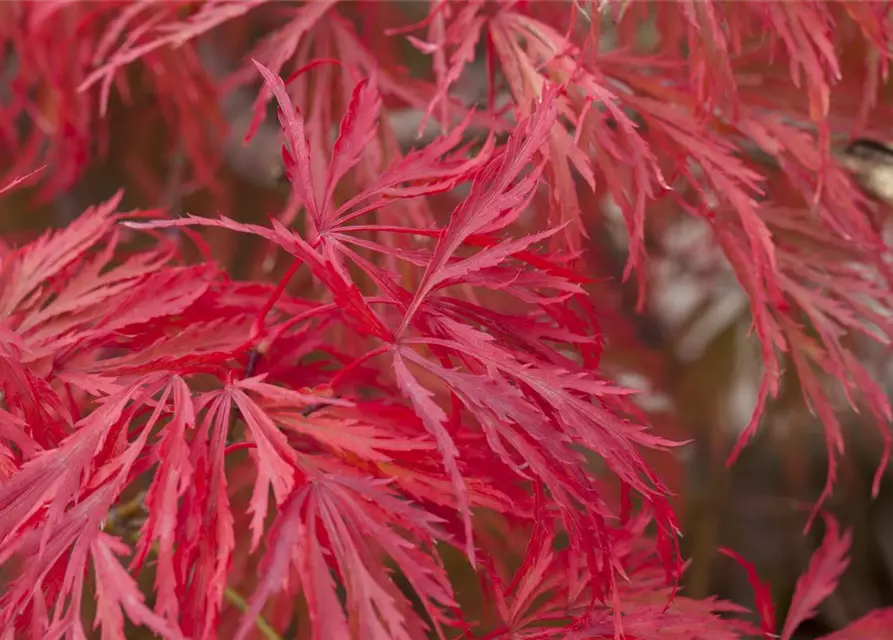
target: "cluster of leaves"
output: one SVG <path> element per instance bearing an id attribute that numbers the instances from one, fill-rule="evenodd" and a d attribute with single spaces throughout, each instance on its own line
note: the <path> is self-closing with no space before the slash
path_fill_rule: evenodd
<path id="1" fill-rule="evenodd" d="M 170 218 L 161 210 L 120 211 L 121 194 L 25 246 L 3 249 L 0 273 L 0 580 L 2 637 L 82 638 L 91 620 L 106 638 L 125 637 L 125 618 L 166 638 L 271 637 L 358 638 L 486 637 L 491 638 L 738 638 L 756 632 L 734 604 L 675 593 L 684 567 L 668 488 L 649 463 L 654 451 L 669 457 L 677 444 L 652 430 L 632 394 L 601 371 L 603 349 L 628 335 L 589 293 L 587 228 L 599 228 L 601 212 L 582 205 L 610 198 L 623 214 L 629 237 L 626 276 L 637 275 L 641 302 L 648 294 L 648 241 L 674 216 L 701 219 L 748 297 L 763 356 L 763 383 L 741 446 L 755 432 L 768 400 L 779 392 L 783 364 L 796 369 L 804 397 L 826 427 L 830 466 L 823 501 L 830 493 L 843 443 L 833 389 L 875 416 L 885 447 L 877 488 L 891 447 L 889 401 L 852 350 L 853 335 L 888 340 L 893 283 L 881 207 L 861 194 L 831 153 L 835 134 L 875 131 L 886 114 L 877 101 L 893 47 L 892 19 L 883 3 L 756 2 L 584 3 L 435 1 L 415 24 L 401 2 L 269 4 L 259 0 L 201 2 L 9 3 L 0 9 L 0 36 L 11 52 L 0 131 L 12 158 L 7 183 L 37 168 L 43 198 L 59 197 L 106 149 L 105 114 L 112 100 L 127 104 L 135 84 L 154 92 L 174 146 L 182 145 L 196 182 L 212 188 L 223 151 L 221 95 L 261 80 L 247 137 L 264 125 L 268 104 L 277 106 L 291 199 L 282 212 L 261 223 L 230 216 Z M 825 541 L 798 585 L 780 637 L 791 637 L 834 587 L 845 565 L 850 539 L 827 517 Z M 215 262 L 197 226 L 259 238 L 290 265 L 278 279 L 238 281 Z M 262 36 L 229 78 L 219 79 L 203 63 L 202 45 L 231 26 Z M 398 142 L 391 115 L 406 107 L 436 121 L 442 135 L 408 152 Z M 829 639 L 880 637 L 893 627 L 893 612 L 878 610 Z M 456 98 L 451 88 L 482 60 L 486 98 L 475 109 Z M 753 578 L 763 634 L 776 637 L 774 606 L 751 566 L 739 558 Z M 855 80 L 841 75 L 843 45 L 866 54 Z M 407 46 L 430 63 L 430 71 L 413 77 L 400 63 Z M 660 43 L 643 47 L 639 25 L 651 19 Z M 618 48 L 600 49 L 610 14 Z M 141 517 L 134 532 L 120 515 L 135 506 Z M 465 568 L 480 580 L 458 589 Z M 225 616 L 238 605 L 245 611 L 233 626 Z M 187 259 L 186 245 L 197 246 L 202 260 Z"/>

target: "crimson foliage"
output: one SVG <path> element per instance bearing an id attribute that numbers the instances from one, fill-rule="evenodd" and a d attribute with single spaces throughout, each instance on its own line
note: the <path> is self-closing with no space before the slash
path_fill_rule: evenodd
<path id="1" fill-rule="evenodd" d="M 10 2 L 0 8 L 0 36 L 10 54 L 0 128 L 9 159 L 6 194 L 19 182 L 38 182 L 42 200 L 60 198 L 108 151 L 107 110 L 125 109 L 137 85 L 152 94 L 162 119 L 151 121 L 186 158 L 191 187 L 214 191 L 227 152 L 224 96 L 251 86 L 257 98 L 243 115 L 247 140 L 261 134 L 269 105 L 277 108 L 290 202 L 262 223 L 257 212 L 177 216 L 158 210 L 122 211 L 121 193 L 33 241 L 3 248 L 0 275 L 0 557 L 2 637 L 82 638 L 93 624 L 105 638 L 125 637 L 125 619 L 164 638 L 271 637 L 414 639 L 426 637 L 738 639 L 757 632 L 738 605 L 676 593 L 683 567 L 670 491 L 649 462 L 680 445 L 652 429 L 630 390 L 613 382 L 601 365 L 604 346 L 634 339 L 597 294 L 587 270 L 604 222 L 597 204 L 608 198 L 620 209 L 630 239 L 626 276 L 636 274 L 644 300 L 650 240 L 668 221 L 687 216 L 703 221 L 748 298 L 764 367 L 756 407 L 733 457 L 753 434 L 789 363 L 826 430 L 830 472 L 815 514 L 832 489 L 843 442 L 836 395 L 874 415 L 885 447 L 876 492 L 890 449 L 888 400 L 853 350 L 854 335 L 887 342 L 893 282 L 880 204 L 861 193 L 831 151 L 836 135 L 877 135 L 890 110 L 878 103 L 893 44 L 889 7 L 873 2 L 480 2 L 267 3 L 259 0 L 201 2 Z M 847 563 L 850 537 L 827 515 L 824 537 L 779 628 L 768 589 L 742 557 L 755 589 L 762 633 L 788 639 L 834 588 Z M 235 279 L 213 259 L 202 237 L 209 227 L 259 238 L 290 265 L 279 278 Z M 877 610 L 829 639 L 887 637 L 893 630 L 893 612 Z M 424 114 L 418 130 L 437 133 L 403 149 L 394 115 L 403 109 Z M 221 77 L 202 48 L 234 37 L 232 74 Z M 473 72 L 482 78 L 481 98 L 473 109 L 456 88 Z M 652 19 L 659 40 L 643 45 L 641 24 Z M 142 512 L 137 532 L 126 530 L 125 508 Z"/>

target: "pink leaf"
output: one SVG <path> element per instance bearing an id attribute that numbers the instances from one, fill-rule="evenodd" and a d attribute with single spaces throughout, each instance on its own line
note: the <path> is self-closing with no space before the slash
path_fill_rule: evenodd
<path id="1" fill-rule="evenodd" d="M 466 541 L 466 552 L 470 560 L 474 565 L 475 553 L 471 517 L 466 488 L 459 469 L 458 462 L 459 453 L 445 426 L 447 416 L 437 403 L 432 399 L 433 394 L 422 386 L 408 369 L 398 348 L 393 355 L 393 365 L 398 385 L 405 396 L 411 400 L 416 412 L 431 435 L 435 438 L 446 469 L 452 481 L 459 509 L 464 521 Z"/>
<path id="2" fill-rule="evenodd" d="M 347 112 L 342 120 L 338 137 L 333 147 L 331 163 L 329 168 L 325 192 L 324 209 L 320 226 L 326 228 L 331 221 L 334 213 L 330 208 L 336 186 L 346 173 L 359 162 L 365 148 L 372 140 L 376 133 L 381 105 L 381 98 L 375 77 L 361 81 L 355 88 Z"/>
<path id="3" fill-rule="evenodd" d="M 471 193 L 451 215 L 449 225 L 439 239 L 431 261 L 396 333 L 402 336 L 420 306 L 436 284 L 440 272 L 462 243 L 471 235 L 491 233 L 498 217 L 504 214 L 503 226 L 514 219 L 532 195 L 542 169 L 542 163 L 524 177 L 518 177 L 535 155 L 539 153 L 557 113 L 555 102 L 556 90 L 550 89 L 545 95 L 535 114 L 519 125 L 500 154 L 488 162 L 472 184 Z"/>
<path id="4" fill-rule="evenodd" d="M 848 531 L 841 536 L 836 520 L 829 516 L 825 516 L 826 532 L 821 546 L 814 554 L 806 571 L 798 579 L 781 635 L 781 640 L 790 640 L 802 622 L 811 618 L 817 613 L 818 607 L 836 588 L 841 575 L 849 564 L 847 556 L 851 542 L 851 535 Z"/>
<path id="5" fill-rule="evenodd" d="M 280 120 L 287 143 L 287 168 L 294 188 L 318 229 L 322 226 L 322 213 L 324 204 L 319 201 L 320 197 L 313 179 L 313 173 L 310 160 L 310 150 L 304 123 L 304 119 L 288 97 L 284 81 L 254 59 L 254 64 L 263 77 L 266 86 L 279 103 Z"/>
<path id="6" fill-rule="evenodd" d="M 179 640 L 185 637 L 159 615 L 154 613 L 145 605 L 143 597 L 134 580 L 121 565 L 115 555 L 125 555 L 129 550 L 127 546 L 111 536 L 100 533 L 91 545 L 91 553 L 96 579 L 97 610 L 96 625 L 102 625 L 102 640 L 114 640 L 124 637 L 124 627 L 122 611 L 126 613 L 129 619 L 137 625 L 143 625 L 163 638 L 170 640 Z"/>

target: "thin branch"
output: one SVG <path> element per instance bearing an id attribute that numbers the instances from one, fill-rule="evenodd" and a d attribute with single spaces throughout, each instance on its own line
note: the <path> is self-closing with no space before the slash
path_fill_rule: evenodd
<path id="1" fill-rule="evenodd" d="M 224 596 L 227 602 L 234 606 L 243 613 L 248 612 L 248 604 L 240 594 L 231 588 L 227 587 L 224 592 Z M 263 617 L 259 615 L 254 622 L 262 635 L 269 640 L 284 640 Z"/>

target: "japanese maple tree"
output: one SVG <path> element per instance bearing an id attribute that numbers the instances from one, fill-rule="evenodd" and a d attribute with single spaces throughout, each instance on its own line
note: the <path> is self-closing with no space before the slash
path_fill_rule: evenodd
<path id="1" fill-rule="evenodd" d="M 872 497 L 882 492 L 891 446 L 886 347 L 893 333 L 893 273 L 884 182 L 853 141 L 885 153 L 893 17 L 886 2 L 449 0 L 376 2 L 227 0 L 159 2 L 9 2 L 0 6 L 0 37 L 7 53 L 0 79 L 0 139 L 5 149 L 0 203 L 11 226 L 0 247 L 0 638 L 256 638 L 371 639 L 470 638 L 791 639 L 835 590 L 849 562 L 853 534 L 826 510 L 837 484 L 848 417 L 859 411 L 877 427 Z M 683 275 L 701 297 L 682 326 L 714 312 L 728 291 L 739 296 L 748 331 L 738 341 L 759 354 L 755 393 L 724 459 L 732 466 L 759 432 L 776 428 L 781 410 L 815 415 L 824 433 L 827 463 L 822 487 L 803 514 L 808 532 L 816 519 L 823 538 L 786 602 L 779 602 L 755 565 L 736 550 L 723 548 L 725 572 L 743 571 L 753 588 L 756 608 L 686 589 L 684 452 L 690 441 L 684 403 L 659 410 L 654 401 L 673 393 L 685 349 L 661 348 L 660 308 Z M 877 608 L 824 638 L 883 638 L 893 634 L 893 609 Z"/>

